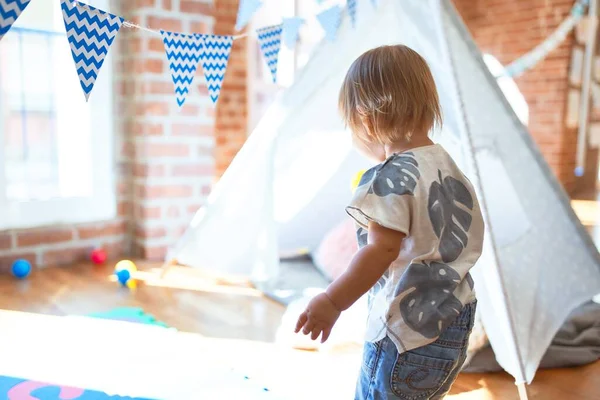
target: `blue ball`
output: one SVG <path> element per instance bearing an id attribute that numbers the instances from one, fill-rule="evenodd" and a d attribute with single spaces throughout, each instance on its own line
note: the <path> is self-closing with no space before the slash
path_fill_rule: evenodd
<path id="1" fill-rule="evenodd" d="M 16 278 L 23 279 L 27 277 L 31 271 L 31 266 L 30 262 L 24 259 L 18 259 L 13 262 L 12 267 L 12 273 Z"/>
<path id="2" fill-rule="evenodd" d="M 584 174 L 584 168 L 580 166 L 576 167 L 574 172 L 577 177 L 582 177 Z"/>
<path id="3" fill-rule="evenodd" d="M 125 269 L 124 269 L 116 272 L 116 275 L 119 282 L 124 286 L 126 286 L 127 283 L 131 277 L 131 275 L 129 271 Z"/>

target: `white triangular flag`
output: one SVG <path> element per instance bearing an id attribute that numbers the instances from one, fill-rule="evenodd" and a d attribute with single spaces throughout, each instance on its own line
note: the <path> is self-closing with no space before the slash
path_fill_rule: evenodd
<path id="1" fill-rule="evenodd" d="M 190 35 L 179 33 L 165 31 L 161 30 L 162 35 L 170 70 L 175 88 L 176 99 L 179 106 L 183 105 L 187 96 L 201 58 L 202 46 L 202 38 L 197 35 Z"/>
<path id="2" fill-rule="evenodd" d="M 341 10 L 340 6 L 336 5 L 322 12 L 317 15 L 317 19 L 321 25 L 325 32 L 326 38 L 330 41 L 334 41 L 337 35 L 337 33 L 341 20 Z"/>
<path id="3" fill-rule="evenodd" d="M 110 47 L 122 24 L 124 19 L 91 6 L 71 0 L 61 0 L 61 7 L 68 40 L 82 89 L 87 101 L 90 95 L 99 72 Z"/>
<path id="4" fill-rule="evenodd" d="M 229 57 L 233 42 L 233 37 L 208 34 L 199 34 L 203 41 L 203 46 L 201 54 L 201 60 L 205 78 L 207 82 L 209 94 L 213 103 L 217 102 L 220 92 L 225 74 Z"/>
<path id="5" fill-rule="evenodd" d="M 283 37 L 283 41 L 289 49 L 294 49 L 298 40 L 300 28 L 304 24 L 305 20 L 303 18 L 295 17 L 290 18 L 284 18 L 282 23 L 283 31 L 282 35 Z"/>
<path id="6" fill-rule="evenodd" d="M 0 0 L 0 40 L 2 40 L 3 36 L 8 32 L 14 23 L 27 6 L 31 0 Z"/>
<path id="7" fill-rule="evenodd" d="M 348 11 L 351 21 L 353 27 L 357 26 L 356 25 L 357 4 L 357 0 L 347 0 L 347 7 Z"/>
<path id="8" fill-rule="evenodd" d="M 249 22 L 255 12 L 262 6 L 262 2 L 259 0 L 240 0 L 238 10 L 236 25 L 235 27 L 236 31 L 242 30 Z"/>
<path id="9" fill-rule="evenodd" d="M 282 24 L 263 28 L 257 30 L 259 47 L 271 72 L 274 84 L 276 81 L 277 75 L 278 59 L 281 45 L 282 29 Z"/>

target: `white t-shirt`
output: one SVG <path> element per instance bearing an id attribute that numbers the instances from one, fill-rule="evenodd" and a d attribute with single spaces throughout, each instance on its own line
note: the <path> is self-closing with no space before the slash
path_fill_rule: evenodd
<path id="1" fill-rule="evenodd" d="M 379 341 L 387 335 L 396 345 L 400 353 L 426 345 L 436 340 L 461 312 L 463 306 L 475 300 L 473 281 L 469 272 L 481 255 L 484 232 L 484 223 L 474 189 L 449 155 L 440 145 L 431 145 L 392 155 L 384 162 L 365 172 L 350 204 L 345 210 L 356 220 L 359 248 L 367 244 L 367 226 L 369 221 L 406 234 L 399 256 L 369 293 L 369 312 L 366 340 L 372 342 Z"/>

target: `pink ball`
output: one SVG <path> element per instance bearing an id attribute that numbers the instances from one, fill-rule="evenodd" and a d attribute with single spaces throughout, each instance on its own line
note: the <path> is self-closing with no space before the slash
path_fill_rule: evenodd
<path id="1" fill-rule="evenodd" d="M 104 249 L 100 248 L 96 249 L 94 249 L 91 253 L 91 259 L 94 264 L 99 265 L 103 264 L 105 263 L 107 259 L 107 255 Z"/>

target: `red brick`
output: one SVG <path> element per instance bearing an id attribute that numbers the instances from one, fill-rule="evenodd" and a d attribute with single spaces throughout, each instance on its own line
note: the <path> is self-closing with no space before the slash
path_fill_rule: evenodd
<path id="1" fill-rule="evenodd" d="M 71 228 L 57 228 L 55 229 L 52 228 L 48 229 L 32 230 L 17 232 L 17 247 L 36 246 L 71 241 L 73 238 L 73 232 Z"/>
<path id="2" fill-rule="evenodd" d="M 163 8 L 167 10 L 173 10 L 173 5 L 172 0 L 163 0 Z"/>
<path id="3" fill-rule="evenodd" d="M 165 51 L 164 43 L 162 39 L 153 37 L 148 40 L 148 47 L 150 51 L 153 51 L 160 52 L 164 53 Z"/>
<path id="4" fill-rule="evenodd" d="M 165 102 L 153 101 L 154 102 L 149 102 L 137 104 L 136 109 L 136 116 L 151 116 L 153 115 L 158 116 L 169 116 L 170 112 L 169 103 Z"/>
<path id="5" fill-rule="evenodd" d="M 73 248 L 52 250 L 47 250 L 42 253 L 42 260 L 41 265 L 46 266 L 55 266 L 71 264 L 89 259 L 92 248 L 91 246 L 81 246 Z"/>
<path id="6" fill-rule="evenodd" d="M 12 247 L 12 235 L 9 233 L 1 233 L 0 231 L 0 250 L 4 250 L 9 249 Z"/>
<path id="7" fill-rule="evenodd" d="M 107 259 L 110 260 L 121 259 L 125 254 L 124 243 L 120 241 L 119 242 L 111 243 L 103 243 L 102 246 L 105 251 L 107 254 Z"/>
<path id="8" fill-rule="evenodd" d="M 139 136 L 162 136 L 164 133 L 164 128 L 163 124 L 158 123 L 142 122 L 136 122 L 138 123 L 133 123 L 131 127 L 131 131 L 134 135 Z"/>
<path id="9" fill-rule="evenodd" d="M 162 157 L 185 157 L 190 155 L 190 145 L 186 144 L 170 143 L 144 143 L 140 144 L 139 155 L 143 157 L 149 157 L 153 158 Z"/>
<path id="10" fill-rule="evenodd" d="M 212 126 L 206 125 L 184 124 L 176 123 L 171 126 L 171 131 L 172 135 L 177 136 L 213 136 L 213 130 Z"/>
<path id="11" fill-rule="evenodd" d="M 136 225 L 135 231 L 136 237 L 141 238 L 147 239 L 154 238 L 160 238 L 165 236 L 167 232 L 164 227 L 146 227 L 142 225 Z"/>
<path id="12" fill-rule="evenodd" d="M 132 207 L 131 202 L 127 201 L 119 201 L 117 207 L 117 215 L 120 217 L 126 217 L 130 215 L 131 213 Z"/>
<path id="13" fill-rule="evenodd" d="M 201 114 L 200 107 L 190 104 L 185 103 L 181 109 L 180 111 L 181 115 L 186 116 L 198 116 Z"/>
<path id="14" fill-rule="evenodd" d="M 115 222 L 93 224 L 93 226 L 83 226 L 77 228 L 78 234 L 80 239 L 85 239 L 98 238 L 108 236 L 121 235 L 125 233 L 125 223 L 121 221 L 113 221 Z"/>
<path id="15" fill-rule="evenodd" d="M 203 0 L 180 0 L 180 10 L 185 13 L 193 13 L 207 15 L 213 15 L 214 11 L 211 4 Z"/>
<path id="16" fill-rule="evenodd" d="M 176 198 L 185 198 L 193 196 L 193 190 L 192 186 L 186 185 L 145 185 L 143 186 L 137 186 L 137 192 L 138 196 L 145 199 Z"/>
<path id="17" fill-rule="evenodd" d="M 123 143 L 121 151 L 121 156 L 128 158 L 132 158 L 134 154 L 134 148 L 133 144 L 129 142 L 124 142 L 126 143 Z"/>
<path id="18" fill-rule="evenodd" d="M 0 255 L 0 273 L 10 273 L 13 264 L 15 260 L 20 259 L 24 259 L 30 262 L 33 268 L 37 267 L 36 259 L 37 261 L 36 254 L 32 252 L 15 252 L 8 255 Z"/>
<path id="19" fill-rule="evenodd" d="M 161 177 L 165 175 L 165 166 L 161 164 L 160 165 L 150 164 L 135 164 L 133 167 L 133 177 Z"/>
<path id="20" fill-rule="evenodd" d="M 190 215 L 194 215 L 202 206 L 202 204 L 191 204 L 186 207 L 187 213 Z"/>
<path id="21" fill-rule="evenodd" d="M 180 215 L 179 207 L 177 206 L 169 206 L 167 210 L 167 217 L 172 218 L 178 218 Z"/>
<path id="22" fill-rule="evenodd" d="M 143 94 L 159 94 L 174 95 L 174 86 L 172 81 L 157 82 L 151 81 L 153 82 L 146 82 L 143 88 Z"/>
<path id="23" fill-rule="evenodd" d="M 204 34 L 209 32 L 208 25 L 207 23 L 200 21 L 192 21 L 191 24 L 190 31 L 193 33 L 199 33 Z"/>
<path id="24" fill-rule="evenodd" d="M 160 219 L 162 214 L 161 208 L 156 206 L 149 206 L 137 205 L 135 217 L 142 220 Z"/>
<path id="25" fill-rule="evenodd" d="M 182 25 L 181 20 L 173 18 L 164 18 L 160 17 L 150 16 L 148 19 L 148 27 L 156 30 L 160 29 L 168 31 L 173 31 L 178 32 L 182 31 Z"/>
<path id="26" fill-rule="evenodd" d="M 135 72 L 138 73 L 162 74 L 164 71 L 164 64 L 163 60 L 159 59 L 147 59 L 143 60 L 135 61 Z"/>
<path id="27" fill-rule="evenodd" d="M 202 164 L 186 164 L 182 165 L 174 165 L 171 170 L 171 174 L 176 177 L 186 176 L 196 176 L 208 176 L 213 174 L 214 170 L 212 165 Z"/>
<path id="28" fill-rule="evenodd" d="M 168 250 L 168 246 L 146 246 L 142 248 L 142 256 L 146 259 L 152 261 L 163 261 L 165 258 Z"/>

